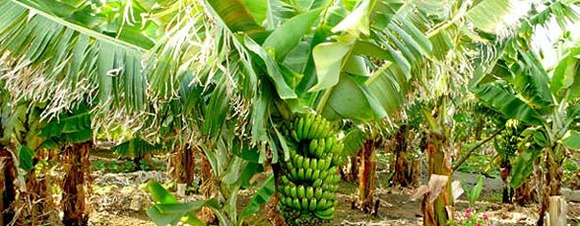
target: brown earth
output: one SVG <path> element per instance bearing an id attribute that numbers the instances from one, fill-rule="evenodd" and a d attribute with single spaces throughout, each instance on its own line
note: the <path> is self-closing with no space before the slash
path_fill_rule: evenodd
<path id="1" fill-rule="evenodd" d="M 94 206 L 91 215 L 90 225 L 154 225 L 144 213 L 152 204 L 143 188 L 143 183 L 149 178 L 158 178 L 162 173 L 150 171 L 154 173 L 137 172 L 128 174 L 118 174 L 96 175 L 90 206 Z M 380 201 L 380 207 L 378 217 L 367 215 L 356 209 L 352 209 L 351 205 L 357 187 L 354 183 L 341 182 L 338 194 L 339 204 L 336 209 L 334 220 L 323 225 L 420 225 L 422 221 L 419 205 L 419 200 L 414 201 L 409 199 L 413 189 L 396 187 L 392 188 L 380 183 L 377 186 L 376 196 Z M 481 199 L 476 204 L 477 214 L 488 214 L 492 225 L 535 225 L 538 215 L 539 206 L 535 204 L 523 207 L 515 205 L 503 205 L 499 204 L 501 200 L 501 180 L 486 178 L 484 182 L 484 188 Z M 580 225 L 580 203 L 570 203 L 568 213 L 570 225 Z M 249 225 L 269 225 L 267 215 L 263 211 L 246 220 Z M 456 203 L 456 217 L 458 221 L 462 219 L 468 204 L 463 195 Z M 455 178 L 474 185 L 476 176 L 464 173 L 456 173 Z M 239 205 L 244 206 L 251 197 L 252 191 L 240 192 Z M 193 196 L 186 199 L 196 199 L 199 197 Z"/>

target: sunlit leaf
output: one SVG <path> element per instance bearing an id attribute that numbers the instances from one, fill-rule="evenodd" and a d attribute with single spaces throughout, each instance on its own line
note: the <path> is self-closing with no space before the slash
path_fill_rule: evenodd
<path id="1" fill-rule="evenodd" d="M 356 82 L 354 79 L 347 75 L 342 75 L 340 81 L 336 86 L 331 89 L 328 99 L 323 105 L 322 111 L 322 115 L 329 120 L 348 119 L 364 122 L 384 117 L 386 113 L 375 98 L 366 87 Z"/>
<path id="2" fill-rule="evenodd" d="M 317 9 L 308 12 L 294 17 L 275 29 L 266 39 L 263 45 L 265 49 L 272 48 L 276 57 L 276 60 L 279 61 L 283 60 L 290 51 L 295 48 L 305 35 L 311 32 L 311 29 L 314 23 L 319 17 L 321 10 Z"/>
<path id="3" fill-rule="evenodd" d="M 350 43 L 338 42 L 331 43 L 323 43 L 316 46 L 313 50 L 313 57 L 316 67 L 318 83 L 310 89 L 309 92 L 313 92 L 323 90 L 332 87 L 338 83 L 343 64 L 344 57 L 346 56 L 352 45 Z"/>
<path id="4" fill-rule="evenodd" d="M 285 99 L 296 98 L 297 96 L 293 89 L 286 83 L 278 65 L 271 55 L 269 55 L 265 49 L 260 46 L 250 38 L 246 35 L 244 39 L 246 45 L 248 49 L 258 55 L 265 64 L 268 76 L 272 79 L 277 91 L 280 98 Z"/>
<path id="5" fill-rule="evenodd" d="M 562 143 L 567 147 L 573 149 L 580 150 L 580 132 L 578 131 L 572 130 L 568 130 L 562 139 Z"/>

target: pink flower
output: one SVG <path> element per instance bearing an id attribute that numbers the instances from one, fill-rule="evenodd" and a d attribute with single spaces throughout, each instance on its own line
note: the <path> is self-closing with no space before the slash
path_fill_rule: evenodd
<path id="1" fill-rule="evenodd" d="M 469 218 L 471 213 L 471 209 L 469 208 L 466 209 L 465 217 L 468 218 Z"/>
<path id="2" fill-rule="evenodd" d="M 489 219 L 487 214 L 484 213 L 483 215 L 483 219 L 486 221 L 488 221 L 488 219 Z"/>
<path id="3" fill-rule="evenodd" d="M 481 223 L 477 223 L 477 225 L 475 226 L 482 226 Z"/>

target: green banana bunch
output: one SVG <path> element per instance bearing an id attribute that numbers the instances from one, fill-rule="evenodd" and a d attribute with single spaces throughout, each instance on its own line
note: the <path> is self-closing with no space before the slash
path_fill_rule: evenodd
<path id="1" fill-rule="evenodd" d="M 339 203 L 334 194 L 338 188 L 337 183 L 341 180 L 337 170 L 343 161 L 340 157 L 344 149 L 344 144 L 338 138 L 331 123 L 318 115 L 308 113 L 297 117 L 291 122 L 286 130 L 286 136 L 290 137 L 288 146 L 290 147 L 290 159 L 283 163 L 283 174 L 280 179 L 281 184 L 278 188 L 281 207 L 291 210 L 283 213 L 299 213 L 308 217 L 312 217 L 324 220 L 329 220 L 333 218 L 334 214 L 334 207 Z"/>

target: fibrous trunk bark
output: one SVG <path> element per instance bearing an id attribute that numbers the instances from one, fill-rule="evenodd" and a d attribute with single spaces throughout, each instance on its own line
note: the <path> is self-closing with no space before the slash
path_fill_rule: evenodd
<path id="1" fill-rule="evenodd" d="M 46 176 L 45 167 L 41 167 L 40 169 L 36 168 L 29 171 L 27 175 L 27 179 L 26 183 L 28 199 L 29 199 L 33 206 L 32 206 L 28 217 L 33 225 L 39 225 L 43 224 L 47 222 L 50 216 L 51 211 L 46 211 L 49 209 L 53 209 L 51 203 L 51 193 L 49 189 L 49 184 Z M 41 159 L 46 159 L 47 155 L 47 151 L 43 149 L 39 149 L 33 159 L 33 165 L 36 166 Z"/>
<path id="2" fill-rule="evenodd" d="M 394 166 L 394 174 L 390 184 L 399 185 L 405 187 L 411 185 L 413 182 L 413 174 L 412 167 L 409 167 L 409 162 L 407 157 L 407 153 L 408 139 L 407 141 L 408 133 L 408 129 L 406 125 L 402 125 L 399 130 L 395 136 L 395 143 L 394 147 L 395 159 L 393 166 Z"/>
<path id="3" fill-rule="evenodd" d="M 514 202 L 522 206 L 533 202 L 536 198 L 533 191 L 532 180 L 534 179 L 530 178 L 529 178 L 519 187 L 515 190 L 514 198 Z"/>
<path id="4" fill-rule="evenodd" d="M 213 174 L 210 162 L 205 155 L 201 155 L 201 175 L 200 180 L 201 178 L 200 192 L 203 197 L 207 199 L 213 198 L 217 196 L 217 187 L 214 174 Z M 212 210 L 204 206 L 201 211 L 198 213 L 198 217 L 207 224 L 211 224 L 216 223 L 217 219 L 214 214 Z"/>
<path id="5" fill-rule="evenodd" d="M 357 179 L 359 172 L 358 174 L 359 169 L 360 161 L 358 154 L 357 155 L 348 157 L 348 163 L 345 168 L 341 168 L 340 172 L 343 179 L 348 182 L 353 182 Z"/>
<path id="6" fill-rule="evenodd" d="M 183 148 L 179 148 L 178 153 L 177 162 L 178 160 L 178 166 L 176 167 L 177 183 L 185 184 L 189 186 L 193 183 L 194 179 L 195 171 L 195 155 L 193 147 L 188 144 Z"/>
<path id="7" fill-rule="evenodd" d="M 377 208 L 374 197 L 375 183 L 376 159 L 374 148 L 375 142 L 371 140 L 365 142 L 362 148 L 359 152 L 360 165 L 359 174 L 358 205 L 359 209 L 366 213 L 377 214 Z"/>
<path id="8" fill-rule="evenodd" d="M 84 142 L 65 147 L 64 152 L 64 164 L 65 174 L 63 182 L 63 191 L 61 204 L 64 213 L 63 218 L 63 224 L 67 226 L 72 226 L 87 225 L 89 217 L 86 212 L 85 187 L 88 179 L 90 166 L 89 157 L 90 142 Z"/>
<path id="9" fill-rule="evenodd" d="M 12 208 L 12 204 L 14 203 L 16 195 L 16 191 L 14 182 L 15 178 L 14 160 L 12 154 L 8 149 L 4 147 L 0 147 L 0 171 L 1 169 L 0 178 L 0 193 L 1 197 L 0 204 L 0 225 L 8 225 L 13 219 L 15 214 Z"/>
<path id="10" fill-rule="evenodd" d="M 546 150 L 546 170 L 545 179 L 546 185 L 543 191 L 542 200 L 542 205 L 538 222 L 538 226 L 543 226 L 545 219 L 544 219 L 546 211 L 548 211 L 549 226 L 558 225 L 565 225 L 567 208 L 566 203 L 562 198 L 560 192 L 562 185 L 561 183 L 563 174 L 562 163 L 564 159 L 556 154 L 561 147 L 556 146 L 550 150 Z"/>
<path id="11" fill-rule="evenodd" d="M 510 161 L 507 157 L 503 157 L 502 159 L 501 157 L 500 172 L 503 183 L 502 203 L 512 203 L 513 192 L 514 193 L 513 189 L 508 182 L 508 178 L 511 172 L 511 165 Z"/>
<path id="12" fill-rule="evenodd" d="M 281 177 L 282 173 L 282 167 L 279 161 L 278 163 L 272 164 L 272 170 L 274 174 L 275 180 L 276 178 L 275 189 L 275 193 L 271 198 L 269 202 L 266 205 L 267 212 L 269 221 L 271 225 L 283 226 L 287 225 L 285 220 L 280 211 L 282 209 L 278 208 L 279 187 L 282 183 L 279 178 Z"/>
<path id="13" fill-rule="evenodd" d="M 447 225 L 448 221 L 453 218 L 453 198 L 451 190 L 451 179 L 449 178 L 438 196 L 433 202 L 429 202 L 429 195 L 425 196 L 422 203 L 423 219 L 424 225 L 432 225 L 443 226 Z M 428 161 L 428 173 L 429 177 L 434 174 L 451 177 L 452 170 L 451 167 L 451 152 L 449 142 L 446 137 L 431 132 L 427 140 L 426 149 Z"/>

